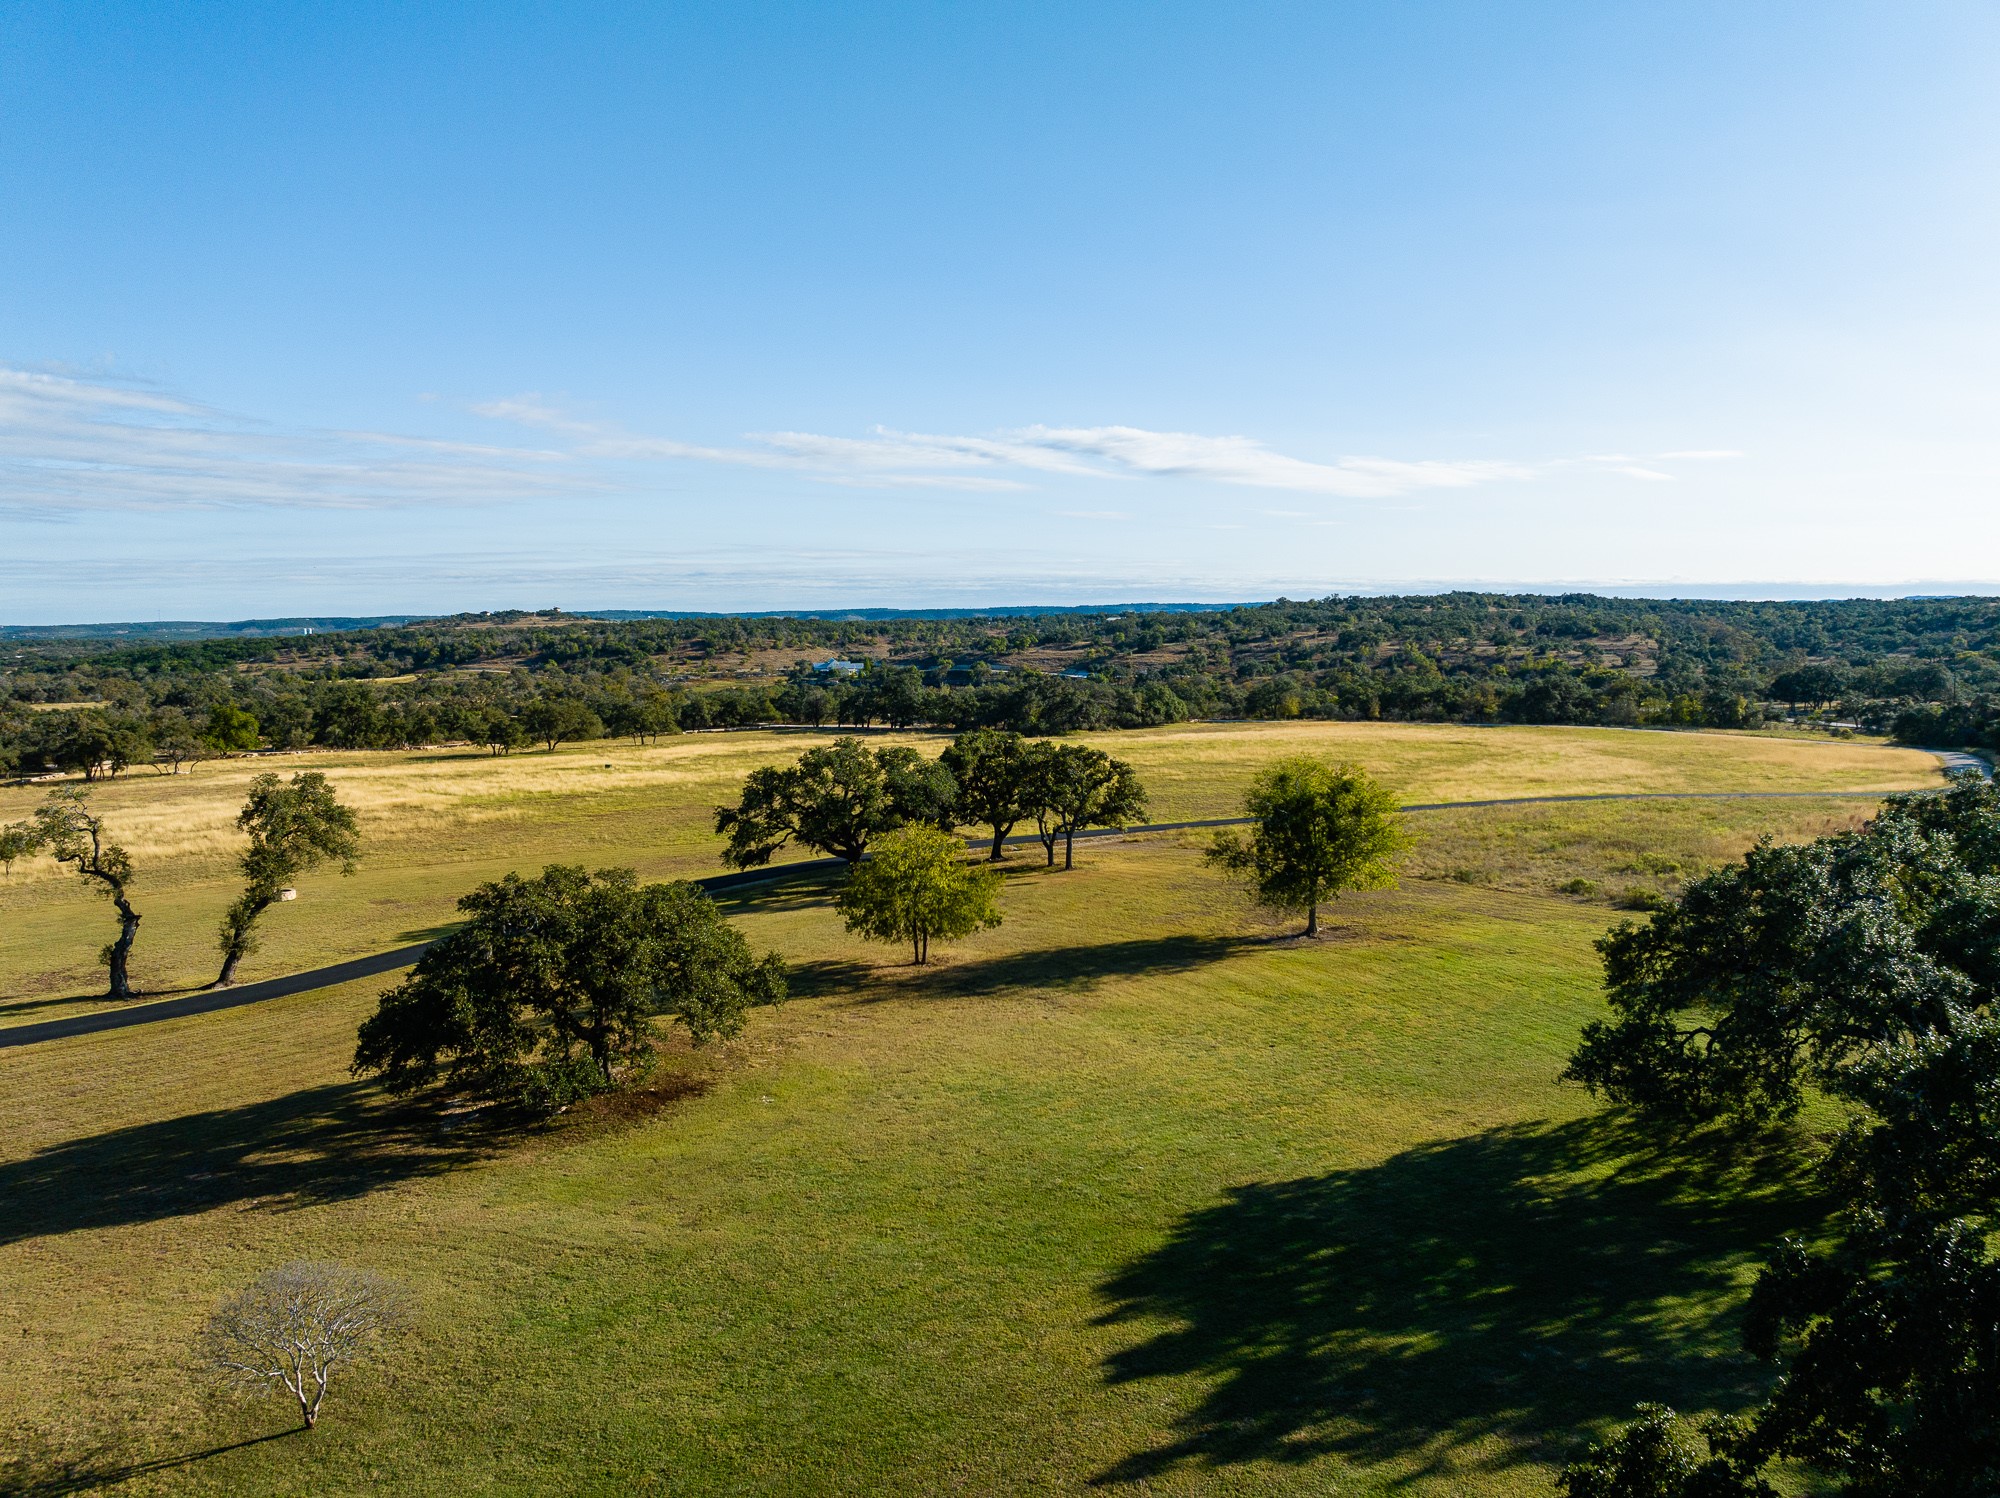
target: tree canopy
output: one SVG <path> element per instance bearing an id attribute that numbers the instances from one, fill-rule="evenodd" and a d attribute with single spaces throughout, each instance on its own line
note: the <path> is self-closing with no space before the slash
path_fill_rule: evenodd
<path id="1" fill-rule="evenodd" d="M 870 751 L 857 739 L 846 737 L 806 750 L 793 765 L 761 767 L 749 773 L 737 807 L 716 807 L 716 831 L 729 837 L 722 859 L 736 868 L 761 867 L 791 840 L 856 864 L 873 837 L 908 823 L 954 826 L 956 790 L 950 771 L 903 746 Z"/>
<path id="2" fill-rule="evenodd" d="M 1824 1159 L 1822 1178 L 1837 1207 L 1828 1242 L 1784 1241 L 1753 1287 L 1744 1333 L 1749 1350 L 1782 1368 L 1771 1395 L 1738 1425 L 1713 1432 L 1702 1461 L 1656 1462 L 1667 1428 L 1656 1411 L 1572 1468 L 1565 1480 L 1574 1498 L 1721 1498 L 1770 1492 L 1760 1474 L 1782 1460 L 1804 1461 L 1856 1498 L 1947 1498 L 2000 1491 L 2000 1267 L 1991 1241 L 2000 1203 L 2000 791 L 1965 774 L 1943 795 L 1894 797 L 1869 827 L 1793 850 L 1761 846 L 1738 864 L 1699 881 L 1644 927 L 1625 926 L 1601 943 L 1615 1019 L 1588 1027 L 1568 1074 L 1684 1138 L 1688 1125 L 1714 1119 L 1753 1123 L 1793 1113 L 1809 1086 L 1831 1095 L 1850 1118 Z"/>
<path id="3" fill-rule="evenodd" d="M 1231 830 L 1218 834 L 1207 856 L 1210 863 L 1249 880 L 1258 902 L 1274 909 L 1306 913 L 1306 936 L 1318 935 L 1318 906 L 1347 890 L 1388 887 L 1395 882 L 1395 858 L 1408 845 L 1392 796 L 1358 766 L 1301 756 L 1279 760 L 1254 777 L 1245 808 L 1257 823 L 1249 838 Z"/>
<path id="4" fill-rule="evenodd" d="M 353 874 L 359 847 L 358 825 L 353 810 L 341 805 L 323 772 L 311 771 L 296 773 L 288 783 L 269 771 L 254 778 L 236 826 L 249 835 L 249 845 L 238 861 L 246 885 L 243 893 L 225 914 L 218 934 L 223 960 L 216 986 L 230 984 L 241 959 L 255 949 L 254 928 L 264 913 L 299 876 L 327 862 L 337 862 L 344 874 Z"/>
<path id="5" fill-rule="evenodd" d="M 1005 838 L 1022 819 L 1029 815 L 1035 757 L 1030 742 L 1017 732 L 987 728 L 960 734 L 940 757 L 956 783 L 958 816 L 962 822 L 992 827 L 991 860 L 1001 859 Z"/>
<path id="6" fill-rule="evenodd" d="M 1053 867 L 1056 843 L 1063 843 L 1065 869 L 1072 869 L 1075 834 L 1093 826 L 1122 827 L 1142 819 L 1149 797 L 1132 766 L 1097 749 L 1075 744 L 1037 745 L 1029 760 L 1023 797 L 1035 818 L 1049 866 Z"/>
<path id="7" fill-rule="evenodd" d="M 99 958 L 108 968 L 108 997 L 118 1001 L 134 997 L 129 978 L 129 959 L 142 918 L 129 900 L 129 887 L 135 876 L 129 852 L 106 838 L 103 820 L 90 811 L 88 787 L 67 786 L 54 789 L 29 822 L 8 828 L 13 856 L 42 849 L 59 862 L 70 866 L 86 884 L 111 901 L 119 917 L 119 936 L 102 950 Z"/>
<path id="8" fill-rule="evenodd" d="M 1790 1116 L 1808 1084 L 1838 1086 L 1846 1069 L 1900 1037 L 1938 1027 L 1955 1006 L 1988 1002 L 2000 974 L 2000 816 L 1992 787 L 1965 773 L 1946 795 L 1895 796 L 1865 830 L 1794 846 L 1759 845 L 1742 860 L 1689 883 L 1679 899 L 1641 925 L 1623 924 L 1600 941 L 1613 1019 L 1589 1024 L 1565 1075 L 1609 1100 L 1677 1121 Z"/>
<path id="9" fill-rule="evenodd" d="M 835 902 L 850 931 L 878 940 L 909 942 L 916 966 L 927 962 L 932 939 L 954 939 L 1001 924 L 997 904 L 1000 874 L 966 866 L 964 845 L 952 834 L 932 827 L 910 826 L 883 835 L 866 860 L 854 867 Z"/>
<path id="10" fill-rule="evenodd" d="M 391 1091 L 406 1092 L 437 1082 L 548 1109 L 644 1073 L 654 1057 L 656 1018 L 679 1021 L 698 1045 L 740 1033 L 749 1007 L 784 997 L 783 963 L 774 953 L 758 960 L 704 892 L 687 882 L 641 885 L 631 870 L 550 866 L 534 879 L 514 874 L 478 888 L 458 902 L 470 922 L 429 947 L 410 977 L 383 995 L 377 1011 L 360 1028 L 353 1069 L 379 1073 Z"/>

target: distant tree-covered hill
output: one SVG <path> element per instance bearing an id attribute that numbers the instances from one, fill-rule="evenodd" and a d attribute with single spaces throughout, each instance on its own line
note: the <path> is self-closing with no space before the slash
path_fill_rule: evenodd
<path id="1" fill-rule="evenodd" d="M 1776 715 L 1866 727 L 1926 743 L 1994 747 L 2000 679 L 2000 600 L 1980 598 L 1766 602 L 1466 594 L 1287 601 L 1232 607 L 1137 605 L 1100 609 L 613 617 L 511 612 L 328 628 L 318 621 L 261 621 L 205 638 L 9 632 L 0 641 L 0 760 L 24 771 L 67 767 L 96 773 L 223 745 L 366 747 L 469 740 L 505 752 L 520 742 L 782 722 L 959 728 L 996 723 L 1039 734 L 1238 716 L 1743 727 Z"/>

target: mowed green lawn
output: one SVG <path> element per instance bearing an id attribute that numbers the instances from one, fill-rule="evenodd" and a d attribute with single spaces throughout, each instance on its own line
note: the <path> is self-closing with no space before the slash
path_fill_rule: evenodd
<path id="1" fill-rule="evenodd" d="M 1813 1212 L 1792 1169 L 1736 1154 L 1702 1167 L 1658 1162 L 1555 1077 L 1580 1024 L 1601 1009 L 1592 941 L 1612 916 L 1602 905 L 1444 878 L 1341 902 L 1321 943 L 1292 941 L 1202 866 L 1191 839 L 1160 837 L 1090 847 L 1072 874 L 1021 868 L 1003 894 L 1007 921 L 921 973 L 847 939 L 819 890 L 731 903 L 750 939 L 792 957 L 800 995 L 722 1052 L 677 1058 L 650 1113 L 582 1119 L 525 1139 L 490 1139 L 425 1107 L 392 1107 L 344 1066 L 379 982 L 101 1036 L 1 1052 L 0 1418 L 30 1474 L 118 1478 L 123 1493 L 1253 1493 L 1548 1494 L 1554 1465 L 1641 1398 L 1702 1410 L 1747 1401 L 1761 1374 L 1736 1353 L 1732 1312 L 1763 1249 Z M 271 1265 L 302 1256 L 368 1266 L 409 1282 L 422 1311 L 395 1354 L 340 1384 L 317 1433 L 283 1436 L 285 1409 L 216 1400 L 186 1366 L 191 1335 L 215 1300 Z M 1511 837 L 1461 831 L 1439 865 L 1558 873 L 1560 825 L 1537 823 Z M 1571 842 L 1602 864 L 1608 828 Z"/>
<path id="2" fill-rule="evenodd" d="M 304 754 L 221 761 L 173 778 L 136 770 L 92 791 L 111 837 L 131 849 L 139 873 L 132 895 L 144 918 L 132 964 L 135 984 L 156 995 L 204 985 L 215 977 L 217 921 L 238 891 L 233 860 L 242 843 L 230 824 L 255 773 L 322 769 L 361 817 L 366 853 L 356 878 L 323 871 L 302 881 L 300 900 L 274 908 L 263 922 L 264 948 L 243 965 L 244 980 L 307 968 L 419 940 L 456 919 L 455 900 L 479 881 L 557 861 L 632 865 L 651 878 L 719 872 L 711 809 L 733 799 L 751 767 L 787 759 L 831 734 L 762 732 L 687 735 L 644 747 L 606 741 L 498 758 L 463 749 L 404 753 Z M 1087 738 L 1136 765 L 1152 794 L 1155 821 L 1236 815 L 1250 775 L 1279 754 L 1309 752 L 1357 760 L 1409 802 L 1588 792 L 1891 790 L 1938 783 L 1933 756 L 1879 745 L 1733 734 L 1334 723 L 1199 724 Z M 109 906 L 41 857 L 0 876 L 0 1024 L 28 1022 L 92 1007 L 104 981 L 96 954 L 116 932 Z M 42 787 L 0 788 L 0 823 L 26 817 L 46 794 Z M 1660 874 L 1599 869 L 1607 897 L 1631 885 L 1660 885 Z M 933 754 L 946 742 L 938 735 L 873 735 L 873 742 L 910 742 Z M 1506 853 L 1512 886 L 1531 848 Z M 1538 871 L 1524 884 L 1545 887 Z"/>

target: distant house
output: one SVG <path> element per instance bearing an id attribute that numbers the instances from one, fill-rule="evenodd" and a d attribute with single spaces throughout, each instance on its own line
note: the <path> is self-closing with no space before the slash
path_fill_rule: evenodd
<path id="1" fill-rule="evenodd" d="M 857 674 L 863 670 L 863 664 L 842 659 L 829 659 L 815 664 L 812 669 L 816 672 L 839 676 L 847 676 Z"/>

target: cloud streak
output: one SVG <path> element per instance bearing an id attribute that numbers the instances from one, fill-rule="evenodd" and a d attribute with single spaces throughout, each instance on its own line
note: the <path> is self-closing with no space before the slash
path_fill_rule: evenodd
<path id="1" fill-rule="evenodd" d="M 93 510 L 259 507 L 370 508 L 388 505 L 480 503 L 569 492 L 597 486 L 561 452 L 369 432 L 337 431 L 286 432 L 158 391 L 0 366 L 0 512 L 48 519 Z"/>
<path id="2" fill-rule="evenodd" d="M 1642 457 L 1611 453 L 1542 461 L 1344 456 L 1323 462 L 1289 455 L 1248 436 L 1150 430 L 1133 426 L 1031 426 L 980 435 L 917 433 L 881 427 L 859 437 L 784 430 L 749 434 L 734 445 L 708 445 L 640 433 L 578 416 L 536 393 L 474 404 L 472 414 L 535 436 L 528 442 L 483 442 L 368 431 L 284 430 L 151 388 L 0 366 L 0 513 L 47 519 L 110 509 L 289 507 L 342 509 L 480 504 L 594 494 L 636 494 L 657 488 L 659 466 L 689 464 L 763 471 L 809 483 L 851 488 L 1002 494 L 1056 484 L 1192 483 L 1364 502 L 1522 482 L 1570 467 L 1656 484 L 1674 479 L 1660 464 L 1740 457 L 1728 450 L 1694 449 Z M 1108 519 L 1110 510 L 1076 508 L 1055 514 Z"/>

